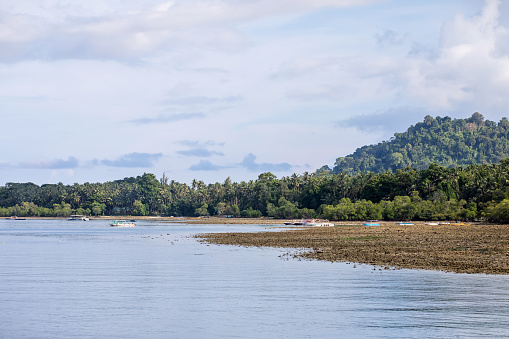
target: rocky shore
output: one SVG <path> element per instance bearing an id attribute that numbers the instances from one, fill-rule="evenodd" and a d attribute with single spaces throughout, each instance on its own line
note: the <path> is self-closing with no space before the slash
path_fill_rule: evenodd
<path id="1" fill-rule="evenodd" d="M 205 242 L 215 244 L 301 249 L 297 255 L 294 250 L 287 252 L 290 257 L 368 264 L 387 269 L 402 268 L 439 270 L 452 272 L 465 273 L 509 274 L 509 225 L 480 224 L 464 225 L 426 225 L 420 222 L 413 225 L 398 225 L 394 223 L 381 223 L 381 226 L 363 226 L 360 222 L 358 226 L 349 226 L 323 227 L 292 229 L 280 232 L 242 233 L 224 233 L 204 234 L 197 236 Z"/>

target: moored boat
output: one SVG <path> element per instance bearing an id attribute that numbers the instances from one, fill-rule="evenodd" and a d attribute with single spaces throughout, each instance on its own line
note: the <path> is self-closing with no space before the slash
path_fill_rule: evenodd
<path id="1" fill-rule="evenodd" d="M 10 220 L 26 220 L 26 218 L 21 218 L 16 216 L 12 216 L 5 219 Z"/>
<path id="2" fill-rule="evenodd" d="M 72 215 L 66 220 L 71 221 L 89 221 L 90 219 L 90 218 L 84 215 Z"/>
<path id="3" fill-rule="evenodd" d="M 306 226 L 310 227 L 317 226 L 333 226 L 335 225 L 327 220 L 317 219 L 302 219 L 300 220 L 294 220 L 291 222 L 284 222 L 285 225 L 302 226 Z"/>
<path id="4" fill-rule="evenodd" d="M 303 225 L 305 224 L 305 220 L 294 220 L 291 222 L 284 222 L 285 225 Z"/>
<path id="5" fill-rule="evenodd" d="M 312 227 L 313 226 L 333 226 L 335 225 L 327 220 L 315 219 L 307 219 L 309 220 L 304 220 L 304 221 L 303 225 Z"/>
<path id="6" fill-rule="evenodd" d="M 119 227 L 134 227 L 135 225 L 135 223 L 130 221 L 124 220 L 114 220 L 111 224 L 110 222 L 110 226 Z"/>

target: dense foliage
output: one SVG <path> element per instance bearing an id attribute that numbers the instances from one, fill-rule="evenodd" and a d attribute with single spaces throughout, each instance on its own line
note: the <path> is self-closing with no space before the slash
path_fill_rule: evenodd
<path id="1" fill-rule="evenodd" d="M 484 119 L 482 115 L 476 112 L 469 119 L 456 119 L 426 116 L 424 121 L 410 127 L 403 133 L 396 133 L 391 140 L 374 145 L 365 146 L 357 149 L 352 155 L 337 158 L 332 173 L 336 174 L 341 173 L 354 174 L 364 172 L 381 173 L 409 167 L 417 169 L 426 169 L 432 163 L 447 167 L 454 167 L 475 164 L 496 163 L 509 156 L 509 122 L 505 117 L 498 123 Z M 326 165 L 322 170 L 328 169 Z"/>
<path id="2" fill-rule="evenodd" d="M 406 168 L 395 172 L 350 174 L 306 173 L 277 179 L 272 173 L 261 173 L 257 180 L 233 182 L 228 178 L 222 183 L 206 184 L 202 181 L 195 180 L 189 185 L 170 180 L 164 175 L 159 181 L 153 173 L 104 183 L 64 185 L 60 183 L 39 186 L 32 183 L 8 183 L 0 189 L 0 216 L 67 216 L 71 214 L 114 215 L 163 215 L 186 216 L 227 215 L 238 217 L 255 217 L 296 218 L 323 217 L 335 220 L 381 219 L 392 220 L 469 220 L 480 218 L 501 222 L 509 222 L 509 158 L 497 164 L 474 165 L 450 168 L 432 164 L 425 170 Z"/>

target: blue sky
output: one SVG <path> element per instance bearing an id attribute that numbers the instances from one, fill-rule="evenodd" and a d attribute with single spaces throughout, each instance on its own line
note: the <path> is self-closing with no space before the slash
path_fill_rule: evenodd
<path id="1" fill-rule="evenodd" d="M 357 147 L 380 142 L 424 119 L 425 115 L 466 118 L 476 111 L 497 122 L 507 114 L 509 86 L 509 5 L 495 0 L 405 1 L 345 0 L 177 0 L 168 2 L 155 0 L 92 0 L 79 2 L 67 0 L 5 0 L 0 5 L 0 112 L 2 124 L 0 159 L 0 185 L 8 182 L 65 183 L 103 182 L 149 173 L 188 183 L 194 178 L 210 183 L 224 181 L 228 176 L 235 181 L 255 179 L 261 172 L 270 171 L 279 177 L 315 170 L 326 164 L 332 167 L 336 158 L 352 153 Z"/>

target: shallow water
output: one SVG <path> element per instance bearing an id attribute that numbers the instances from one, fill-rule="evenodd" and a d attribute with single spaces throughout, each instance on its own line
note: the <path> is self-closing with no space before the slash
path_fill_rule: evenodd
<path id="1" fill-rule="evenodd" d="M 65 220 L 23 221 L 0 220 L 0 338 L 63 338 L 75 337 L 156 338 L 335 338 L 505 337 L 509 336 L 509 276 L 470 275 L 418 270 L 374 270 L 371 266 L 285 259 L 284 250 L 208 245 L 199 242 L 191 236 L 197 233 L 233 231 L 266 231 L 267 225 L 191 225 L 144 221 L 138 222 L 136 228 L 111 228 L 105 221 L 69 222 Z"/>

